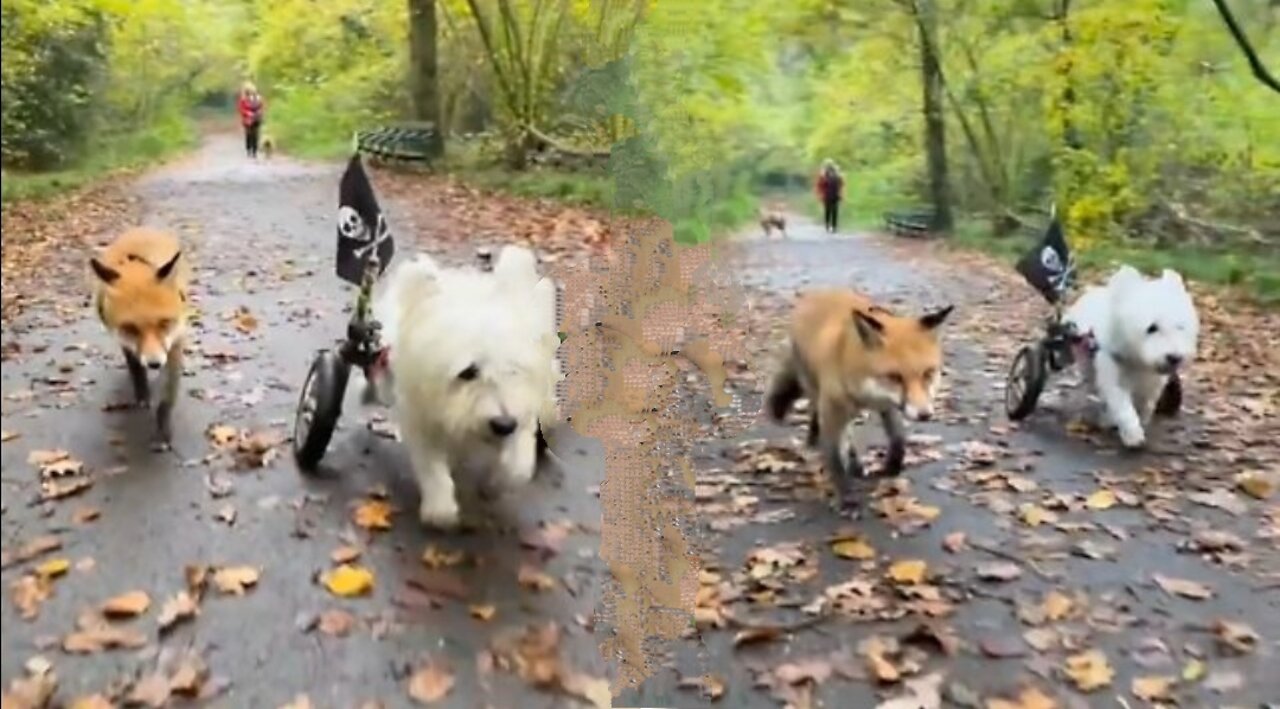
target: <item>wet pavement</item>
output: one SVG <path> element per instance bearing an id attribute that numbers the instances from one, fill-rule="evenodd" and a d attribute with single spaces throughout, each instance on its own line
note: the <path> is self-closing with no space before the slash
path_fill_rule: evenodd
<path id="1" fill-rule="evenodd" d="M 1114 436 L 1084 428 L 1065 396 L 1076 382 L 1072 372 L 1053 378 L 1035 414 L 1020 426 L 1009 422 L 1003 409 L 1003 377 L 1017 347 L 1034 339 L 1047 310 L 1027 285 L 925 244 L 863 235 L 828 237 L 815 224 L 793 224 L 789 241 L 748 236 L 739 246 L 734 269 L 748 292 L 747 339 L 757 346 L 729 384 L 747 403 L 724 417 L 746 424 L 738 436 L 708 424 L 695 447 L 702 566 L 696 630 L 670 648 L 662 671 L 615 702 L 618 706 L 849 707 L 1026 707 L 1179 705 L 1256 707 L 1280 698 L 1280 514 L 1274 487 L 1279 466 L 1276 417 L 1266 414 L 1276 380 L 1226 371 L 1231 390 L 1215 390 L 1207 372 L 1191 370 L 1184 415 L 1155 423 L 1149 451 L 1135 455 L 1118 452 Z M 783 428 L 756 416 L 762 391 L 780 350 L 786 308 L 796 290 L 819 285 L 853 286 L 904 312 L 923 312 L 951 302 L 958 308 L 945 327 L 946 373 L 940 417 L 930 424 L 911 424 L 907 471 L 898 481 L 865 480 L 860 520 L 841 520 L 824 499 L 825 481 L 816 454 L 804 452 L 802 415 Z M 864 424 L 857 435 L 868 469 L 876 471 L 883 448 L 879 424 Z M 706 391 L 688 401 L 693 411 L 708 409 Z M 1222 339 L 1207 324 L 1205 340 Z"/>
<path id="2" fill-rule="evenodd" d="M 200 658 L 197 687 L 170 681 L 171 691 L 204 695 L 207 706 L 278 707 L 304 694 L 315 707 L 408 706 L 410 694 L 446 691 L 449 706 L 540 707 L 575 706 L 605 672 L 591 620 L 601 592 L 599 487 L 604 471 L 600 447 L 564 428 L 552 440 L 564 466 L 541 471 L 532 489 L 491 503 L 475 501 L 463 513 L 475 529 L 456 537 L 421 529 L 406 456 L 380 409 L 361 407 L 354 383 L 320 475 L 300 476 L 287 447 L 296 399 L 312 355 L 341 337 L 354 293 L 333 274 L 337 185 L 342 166 L 246 160 L 234 135 L 216 135 L 195 156 L 146 177 L 136 186 L 146 223 L 172 228 L 183 238 L 196 269 L 192 300 L 198 312 L 174 423 L 174 452 L 150 452 L 151 415 L 121 407 L 130 391 L 122 358 L 92 314 L 79 280 L 45 307 L 31 308 L 4 332 L 3 400 L 3 582 L 9 598 L 2 609 L 4 685 L 51 663 L 60 702 L 96 694 L 118 697 L 141 691 L 134 680 L 187 667 L 188 650 Z M 134 590 L 148 594 L 149 609 L 112 625 L 142 635 L 132 648 L 71 652 L 64 649 L 83 612 Z M 241 595 L 220 592 L 216 575 L 203 591 L 198 614 L 160 633 L 161 606 L 190 585 L 189 567 L 256 569 L 258 580 Z M 339 598 L 320 582 L 341 560 L 374 573 L 373 590 L 365 597 Z M 580 681 L 566 691 L 538 691 L 521 663 L 541 658 Z M 388 220 L 399 228 L 401 254 L 411 249 L 412 224 L 397 221 L 397 206 L 387 202 Z M 392 509 L 388 529 L 377 529 L 383 502 Z M 42 500 L 42 476 L 46 489 L 66 496 Z M 457 251 L 439 255 L 448 261 L 471 257 Z"/>

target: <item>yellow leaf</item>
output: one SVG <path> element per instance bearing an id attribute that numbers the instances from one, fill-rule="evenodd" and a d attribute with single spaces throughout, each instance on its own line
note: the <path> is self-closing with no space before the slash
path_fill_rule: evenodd
<path id="1" fill-rule="evenodd" d="M 1149 676 L 1147 677 L 1136 677 L 1132 680 L 1131 691 L 1138 698 L 1149 701 L 1170 699 L 1172 687 L 1176 684 L 1177 678 L 1170 676 Z"/>
<path id="2" fill-rule="evenodd" d="M 35 570 L 37 575 L 48 580 L 65 574 L 70 568 L 70 561 L 64 558 L 54 558 L 46 561 L 40 564 Z"/>
<path id="3" fill-rule="evenodd" d="M 986 704 L 986 709 L 1057 709 L 1058 704 L 1053 698 L 1045 694 L 1039 689 L 1035 687 L 1026 687 L 1014 700 L 999 698 L 988 700 Z"/>
<path id="4" fill-rule="evenodd" d="M 1181 676 L 1184 681 L 1193 682 L 1197 681 L 1203 677 L 1206 671 L 1206 667 L 1202 661 L 1197 659 L 1190 659 L 1184 667 Z"/>
<path id="5" fill-rule="evenodd" d="M 370 499 L 360 504 L 354 512 L 354 523 L 363 528 L 373 530 L 387 530 L 391 528 L 390 516 L 393 510 L 386 501 Z"/>
<path id="6" fill-rule="evenodd" d="M 470 614 L 477 619 L 488 622 L 496 615 L 496 606 L 487 605 L 473 605 L 469 607 Z"/>
<path id="7" fill-rule="evenodd" d="M 1036 527 L 1043 523 L 1052 523 L 1057 521 L 1057 515 L 1035 504 L 1023 504 L 1020 509 L 1020 514 L 1023 521 L 1029 526 Z"/>
<path id="8" fill-rule="evenodd" d="M 838 540 L 832 544 L 832 551 L 839 557 L 847 559 L 862 560 L 874 559 L 876 553 L 873 547 L 863 540 L 854 538 Z"/>
<path id="9" fill-rule="evenodd" d="M 1081 691 L 1088 692 L 1109 685 L 1114 675 L 1114 671 L 1110 666 L 1104 653 L 1098 650 L 1089 650 L 1066 658 L 1065 668 L 1066 673 Z"/>
<path id="10" fill-rule="evenodd" d="M 1089 496 L 1086 501 L 1087 506 L 1091 509 L 1096 510 L 1103 510 L 1108 509 L 1115 505 L 1117 501 L 1115 493 L 1107 489 L 1100 489 Z"/>
<path id="11" fill-rule="evenodd" d="M 1244 492 L 1252 497 L 1261 500 L 1265 500 L 1274 493 L 1276 486 L 1275 482 L 1269 479 L 1259 472 L 1251 472 L 1249 473 L 1243 473 L 1237 477 L 1237 485 Z"/>
<path id="12" fill-rule="evenodd" d="M 324 575 L 323 583 L 330 592 L 340 597 L 352 597 L 366 594 L 372 590 L 374 583 L 374 574 L 366 568 L 346 564 L 342 564 Z"/>
<path id="13" fill-rule="evenodd" d="M 888 575 L 893 581 L 900 584 L 919 584 L 923 582 L 927 571 L 927 563 L 922 560 L 905 560 L 896 562 L 889 567 Z"/>
<path id="14" fill-rule="evenodd" d="M 243 595 L 246 588 L 256 584 L 260 575 L 260 571 L 254 567 L 243 566 L 220 568 L 214 572 L 213 581 L 222 594 Z"/>

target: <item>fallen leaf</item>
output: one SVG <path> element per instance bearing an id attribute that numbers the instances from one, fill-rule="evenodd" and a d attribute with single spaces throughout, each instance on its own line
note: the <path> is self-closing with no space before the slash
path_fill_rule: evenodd
<path id="1" fill-rule="evenodd" d="M 385 500 L 369 499 L 357 506 L 353 514 L 353 521 L 359 527 L 370 530 L 387 530 L 391 528 L 391 520 L 392 508 Z"/>
<path id="2" fill-rule="evenodd" d="M 1056 514 L 1038 505 L 1029 504 L 1023 504 L 1020 508 L 1020 515 L 1025 524 L 1032 527 L 1036 527 L 1043 523 L 1052 523 L 1056 522 L 1058 518 Z"/>
<path id="3" fill-rule="evenodd" d="M 868 668 L 873 676 L 881 683 L 893 683 L 901 679 L 901 671 L 887 657 L 890 651 L 890 646 L 881 638 L 877 636 L 872 636 L 860 644 L 859 648 L 864 656 Z"/>
<path id="4" fill-rule="evenodd" d="M 422 562 L 429 568 L 436 569 L 457 566 L 461 564 L 465 559 L 465 552 L 461 551 L 442 551 L 435 545 L 428 545 L 424 551 L 421 558 Z"/>
<path id="5" fill-rule="evenodd" d="M 69 560 L 64 558 L 55 558 L 44 561 L 35 568 L 35 573 L 42 578 L 47 579 L 51 579 L 63 575 L 69 570 L 71 565 Z"/>
<path id="6" fill-rule="evenodd" d="M 215 569 L 213 575 L 213 583 L 222 594 L 243 595 L 248 588 L 256 585 L 260 577 L 260 570 L 254 567 L 245 566 L 229 567 Z"/>
<path id="7" fill-rule="evenodd" d="M 1018 578 L 1022 575 L 1022 569 L 1018 564 L 1011 562 L 1005 562 L 993 562 L 980 565 L 977 569 L 977 574 L 982 580 L 1004 582 L 1014 580 Z"/>
<path id="8" fill-rule="evenodd" d="M 1110 508 L 1116 504 L 1117 500 L 1115 493 L 1107 489 L 1100 489 L 1086 498 L 1086 504 L 1089 509 L 1096 510 L 1105 510 Z"/>
<path id="9" fill-rule="evenodd" d="M 900 696 L 889 699 L 876 705 L 876 709 L 939 709 L 942 705 L 941 687 L 943 679 L 943 673 L 935 672 L 928 675 L 911 679 L 904 682 L 904 693 Z"/>
<path id="10" fill-rule="evenodd" d="M 202 658 L 194 652 L 187 652 L 169 680 L 170 691 L 184 696 L 191 697 L 198 695 L 209 675 L 208 667 Z"/>
<path id="11" fill-rule="evenodd" d="M 161 609 L 157 620 L 161 633 L 166 632 L 179 622 L 193 617 L 199 613 L 199 607 L 188 591 L 180 591 L 164 603 Z"/>
<path id="12" fill-rule="evenodd" d="M 124 618 L 137 616 L 145 612 L 150 607 L 150 599 L 147 593 L 140 591 L 132 591 L 110 599 L 103 604 L 102 613 L 108 617 Z"/>
<path id="13" fill-rule="evenodd" d="M 230 504 L 225 504 L 219 509 L 215 515 L 215 519 L 230 526 L 234 525 L 237 515 L 236 508 Z"/>
<path id="14" fill-rule="evenodd" d="M 1066 617 L 1071 611 L 1074 605 L 1073 599 L 1057 591 L 1050 591 L 1045 597 L 1042 606 L 1046 619 L 1052 622 L 1058 621 Z"/>
<path id="15" fill-rule="evenodd" d="M 472 617 L 485 622 L 492 620 L 496 613 L 496 606 L 486 604 L 484 605 L 473 605 L 469 606 L 469 611 Z"/>
<path id="16" fill-rule="evenodd" d="M 942 545 L 944 549 L 950 553 L 959 553 L 967 548 L 967 535 L 963 532 L 954 532 L 949 534 L 945 537 Z"/>
<path id="17" fill-rule="evenodd" d="M 69 705 L 69 709 L 114 709 L 115 705 L 105 696 L 101 694 L 94 694 L 88 696 L 78 697 L 72 700 Z M 5 707 L 9 706 L 6 702 Z"/>
<path id="18" fill-rule="evenodd" d="M 1182 671 L 1181 676 L 1183 681 L 1192 682 L 1197 681 L 1204 676 L 1206 669 L 1204 663 L 1200 660 L 1193 658 L 1187 662 Z"/>
<path id="19" fill-rule="evenodd" d="M 1025 687 L 1017 697 L 1011 700 L 1007 699 L 992 699 L 987 701 L 985 709 L 1057 709 L 1058 705 L 1054 699 L 1035 687 Z"/>
<path id="20" fill-rule="evenodd" d="M 28 661 L 26 668 L 26 676 L 13 679 L 0 700 L 4 709 L 42 709 L 50 704 L 57 687 L 57 678 L 50 663 L 38 656 L 32 660 L 39 660 L 39 662 Z"/>
<path id="21" fill-rule="evenodd" d="M 1177 677 L 1167 676 L 1149 676 L 1145 677 L 1135 677 L 1131 684 L 1131 692 L 1137 697 L 1146 701 L 1166 700 L 1171 699 L 1171 690 L 1177 681 Z"/>
<path id="22" fill-rule="evenodd" d="M 350 633 L 351 629 L 355 626 L 356 620 L 352 614 L 342 609 L 329 609 L 320 614 L 317 625 L 318 629 L 327 635 L 338 637 L 344 637 Z"/>
<path id="23" fill-rule="evenodd" d="M 308 696 L 304 694 L 298 694 L 290 702 L 280 706 L 279 709 L 314 709 L 314 706 Z"/>
<path id="24" fill-rule="evenodd" d="M 240 433 L 236 428 L 226 425 L 216 424 L 211 426 L 207 429 L 206 434 L 209 439 L 215 446 L 224 447 L 236 441 L 240 437 Z"/>
<path id="25" fill-rule="evenodd" d="M 7 430 L 2 430 L 0 433 L 0 442 L 9 442 L 20 437 L 21 434 L 15 431 Z"/>
<path id="26" fill-rule="evenodd" d="M 1100 688 L 1109 685 L 1114 675 L 1114 671 L 1110 666 L 1104 653 L 1096 649 L 1079 653 L 1066 658 L 1065 669 L 1067 675 L 1081 691 L 1089 692 Z"/>
<path id="27" fill-rule="evenodd" d="M 1242 515 L 1247 511 L 1247 507 L 1240 497 L 1225 488 L 1218 487 L 1211 492 L 1200 492 L 1188 494 L 1188 499 L 1199 504 L 1217 508 L 1236 516 Z"/>
<path id="28" fill-rule="evenodd" d="M 145 646 L 147 641 L 145 636 L 137 630 L 110 625 L 99 616 L 87 616 L 78 621 L 79 629 L 69 634 L 64 638 L 62 646 L 64 651 L 74 654 L 89 654 L 111 649 L 131 649 Z"/>
<path id="29" fill-rule="evenodd" d="M 1260 500 L 1268 499 L 1275 491 L 1276 485 L 1275 479 L 1266 475 L 1260 471 L 1243 472 L 1235 478 L 1239 489 L 1254 498 Z"/>
<path id="30" fill-rule="evenodd" d="M 839 558 L 858 560 L 869 560 L 875 558 L 876 553 L 873 547 L 861 538 L 849 538 L 835 541 L 832 545 L 832 550 Z"/>
<path id="31" fill-rule="evenodd" d="M 419 704 L 430 704 L 440 701 L 449 694 L 455 683 L 455 678 L 452 672 L 438 662 L 430 662 L 414 672 L 408 681 L 408 692 L 410 697 Z"/>
<path id="32" fill-rule="evenodd" d="M 66 459 L 70 457 L 70 453 L 64 450 L 57 449 L 55 450 L 36 450 L 29 452 L 27 460 L 29 464 L 42 468 L 53 463 Z"/>
<path id="33" fill-rule="evenodd" d="M 100 510 L 92 507 L 81 507 L 76 510 L 72 517 L 72 521 L 77 524 L 85 524 L 97 520 L 100 516 Z"/>
<path id="34" fill-rule="evenodd" d="M 678 687 L 685 689 L 697 689 L 707 699 L 714 702 L 719 700 L 724 696 L 726 689 L 724 681 L 716 676 L 707 674 L 699 677 L 686 677 L 679 680 Z"/>
<path id="35" fill-rule="evenodd" d="M 368 594 L 372 589 L 375 581 L 374 574 L 368 569 L 358 566 L 347 564 L 343 564 L 324 574 L 322 581 L 326 588 L 335 595 L 341 597 L 352 597 Z"/>
<path id="36" fill-rule="evenodd" d="M 1160 574 L 1154 574 L 1153 579 L 1160 588 L 1170 595 L 1176 595 L 1195 600 L 1205 600 L 1211 598 L 1214 594 L 1211 588 L 1203 584 L 1188 580 L 1164 576 Z"/>
<path id="37" fill-rule="evenodd" d="M 33 539 L 12 552 L 4 551 L 3 568 L 7 568 L 12 565 L 29 561 L 39 556 L 61 548 L 63 542 L 55 535 L 44 535 Z"/>
<path id="38" fill-rule="evenodd" d="M 13 603 L 18 609 L 21 618 L 25 620 L 33 620 L 39 615 L 40 607 L 43 602 L 48 599 L 52 589 L 51 585 L 46 579 L 33 575 L 24 575 L 11 584 L 11 591 Z"/>
<path id="39" fill-rule="evenodd" d="M 899 584 L 919 584 L 924 581 L 927 571 L 927 563 L 922 560 L 902 560 L 893 563 L 888 570 L 889 578 Z"/>
<path id="40" fill-rule="evenodd" d="M 776 626 L 763 626 L 759 627 L 746 628 L 738 632 L 734 637 L 733 644 L 735 648 L 751 644 L 756 644 L 773 641 L 784 635 L 782 629 Z"/>
<path id="41" fill-rule="evenodd" d="M 518 570 L 518 583 L 524 587 L 538 592 L 551 590 L 556 587 L 556 582 L 554 578 L 543 572 L 524 563 Z"/>
<path id="42" fill-rule="evenodd" d="M 339 564 L 346 564 L 354 561 L 359 558 L 362 552 L 359 548 L 348 546 L 342 546 L 331 552 L 330 557 L 333 562 Z"/>
<path id="43" fill-rule="evenodd" d="M 1260 640 L 1258 633 L 1245 623 L 1218 619 L 1213 626 L 1213 630 L 1219 641 L 1225 648 L 1239 654 L 1248 654 L 1255 650 Z"/>

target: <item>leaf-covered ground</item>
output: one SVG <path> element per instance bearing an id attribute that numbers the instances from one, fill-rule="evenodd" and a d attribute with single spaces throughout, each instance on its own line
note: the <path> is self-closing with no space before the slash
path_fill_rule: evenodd
<path id="1" fill-rule="evenodd" d="M 341 337 L 354 293 L 332 274 L 339 165 L 307 165 L 280 158 L 256 164 L 245 161 L 235 135 L 220 135 L 189 159 L 132 184 L 113 185 L 60 203 L 5 210 L 3 374 L 3 707 L 212 705 L 253 707 L 496 706 L 604 706 L 609 693 L 595 620 L 604 569 L 598 558 L 602 461 L 597 444 L 566 431 L 554 440 L 565 466 L 547 469 L 519 499 L 472 502 L 467 533 L 455 536 L 426 533 L 416 519 L 417 492 L 385 411 L 360 406 L 353 391 L 319 476 L 299 476 L 288 449 L 296 397 L 313 353 Z M 185 241 L 196 270 L 193 325 L 171 453 L 150 452 L 151 416 L 130 407 L 123 358 L 91 314 L 85 256 L 134 219 L 174 229 Z M 587 232 L 601 244 L 609 231 L 591 215 L 528 202 L 488 199 L 455 185 L 378 173 L 374 178 L 403 253 L 424 245 L 448 261 L 472 258 L 472 244 L 531 238 L 555 253 L 582 256 L 569 235 Z"/>
<path id="2" fill-rule="evenodd" d="M 734 263 L 749 296 L 742 327 L 753 348 L 745 360 L 728 364 L 737 408 L 715 411 L 704 388 L 689 397 L 690 410 L 710 412 L 689 442 L 695 454 L 702 565 L 694 628 L 670 650 L 661 671 L 618 703 L 631 706 L 838 707 L 928 708 L 957 705 L 993 709 L 1105 706 L 1254 706 L 1280 700 L 1280 544 L 1280 397 L 1280 319 L 1201 294 L 1202 358 L 1188 373 L 1186 407 L 1179 419 L 1158 421 L 1149 452 L 1122 455 L 1113 436 L 1090 429 L 1063 395 L 1076 382 L 1070 371 L 1052 381 L 1037 412 L 1021 425 L 1009 422 L 1003 411 L 1003 379 L 1016 348 L 1034 338 L 1048 309 L 1009 267 L 920 244 L 859 237 L 827 240 L 812 226 L 798 226 L 792 242 L 747 240 L 738 247 Z M 827 506 L 828 485 L 817 456 L 804 450 L 802 415 L 785 428 L 764 423 L 757 415 L 761 393 L 777 357 L 786 310 L 796 289 L 831 284 L 855 286 L 902 310 L 917 311 L 951 302 L 959 307 L 946 327 L 947 373 L 940 420 L 912 427 L 907 471 L 900 479 L 866 479 L 860 520 L 841 520 Z M 878 425 L 867 425 L 858 437 L 873 472 L 883 451 Z"/>

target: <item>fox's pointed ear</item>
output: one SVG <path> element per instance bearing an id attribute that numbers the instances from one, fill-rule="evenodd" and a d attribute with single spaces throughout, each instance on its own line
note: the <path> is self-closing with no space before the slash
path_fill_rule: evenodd
<path id="1" fill-rule="evenodd" d="M 156 272 L 156 277 L 157 281 L 162 281 L 168 278 L 172 273 L 181 255 L 181 251 L 178 251 L 170 260 L 161 266 Z"/>
<path id="2" fill-rule="evenodd" d="M 853 317 L 855 328 L 859 337 L 865 346 L 870 349 L 875 349 L 883 344 L 884 325 L 877 319 L 858 310 L 853 310 Z"/>
<path id="3" fill-rule="evenodd" d="M 91 266 L 98 278 L 107 284 L 112 284 L 119 278 L 120 273 L 102 263 L 95 258 L 91 258 Z"/>
<path id="4" fill-rule="evenodd" d="M 923 329 L 932 330 L 942 324 L 954 309 L 954 305 L 949 305 L 941 309 L 925 315 L 918 319 Z"/>

